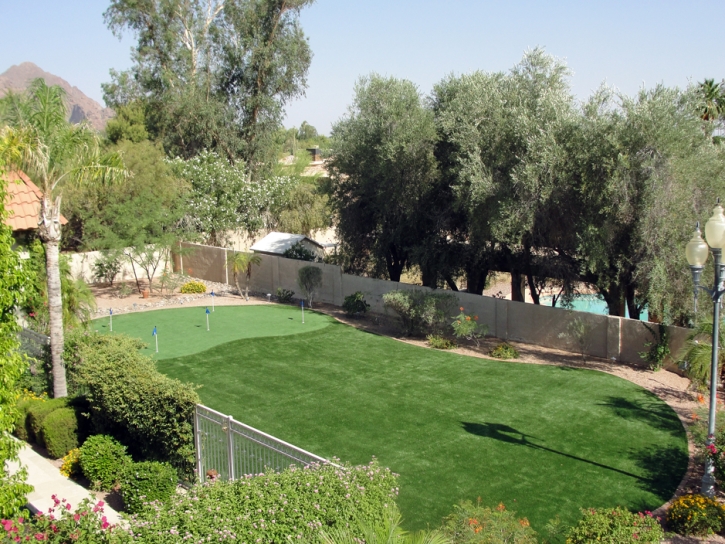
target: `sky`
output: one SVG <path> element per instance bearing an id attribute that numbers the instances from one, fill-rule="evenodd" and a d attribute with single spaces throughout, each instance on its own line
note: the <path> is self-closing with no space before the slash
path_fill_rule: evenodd
<path id="1" fill-rule="evenodd" d="M 658 84 L 683 87 L 710 77 L 720 81 L 725 75 L 725 52 L 716 15 L 722 12 L 722 1 L 580 1 L 388 0 L 319 0 L 301 12 L 301 23 L 314 53 L 305 96 L 288 104 L 285 126 L 299 126 L 304 120 L 328 134 L 333 123 L 345 115 L 352 98 L 356 80 L 372 72 L 411 80 L 427 95 L 438 81 L 449 75 L 476 71 L 506 71 L 516 64 L 527 49 L 539 46 L 567 63 L 572 72 L 571 85 L 574 96 L 583 101 L 604 82 L 629 95 Z M 109 69 L 123 70 L 131 67 L 130 52 L 135 42 L 131 34 L 119 41 L 105 26 L 102 15 L 109 0 L 0 0 L 0 73 L 14 64 L 29 61 L 75 85 L 90 97 L 102 103 L 101 83 L 109 80 Z"/>

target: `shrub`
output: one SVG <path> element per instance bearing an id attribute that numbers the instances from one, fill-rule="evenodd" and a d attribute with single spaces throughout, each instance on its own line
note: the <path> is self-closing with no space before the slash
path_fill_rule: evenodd
<path id="1" fill-rule="evenodd" d="M 126 510 L 131 513 L 141 512 L 145 503 L 156 501 L 167 502 L 176 489 L 177 479 L 177 472 L 169 463 L 151 462 L 140 462 L 129 465 L 122 475 L 120 491 Z"/>
<path id="2" fill-rule="evenodd" d="M 479 346 L 480 340 L 481 337 L 485 336 L 488 331 L 488 326 L 479 324 L 477 315 L 466 315 L 463 307 L 459 307 L 460 314 L 454 318 L 454 320 L 451 324 L 455 336 L 459 339 L 463 338 L 475 342 L 476 346 Z"/>
<path id="3" fill-rule="evenodd" d="M 717 500 L 697 494 L 688 494 L 676 498 L 671 504 L 667 512 L 667 523 L 669 530 L 684 535 L 706 536 L 710 534 L 717 533 L 725 528 L 725 506 L 721 505 Z"/>
<path id="4" fill-rule="evenodd" d="M 500 359 L 517 359 L 520 355 L 517 349 L 508 343 L 504 342 L 497 346 L 489 352 L 490 356 Z"/>
<path id="5" fill-rule="evenodd" d="M 276 292 L 279 303 L 287 303 L 291 302 L 294 295 L 294 291 L 289 290 L 278 287 Z"/>
<path id="6" fill-rule="evenodd" d="M 507 510 L 501 502 L 495 509 L 482 506 L 480 500 L 476 503 L 465 501 L 454 507 L 455 511 L 445 519 L 442 531 L 450 540 L 453 544 L 506 542 L 512 544 L 534 544 L 538 542 L 535 532 L 526 518 L 519 519 L 514 512 Z"/>
<path id="7" fill-rule="evenodd" d="M 79 429 L 77 413 L 73 407 L 65 407 L 57 409 L 51 413 L 43 420 L 41 428 L 41 434 L 47 450 L 51 458 L 56 459 L 62 458 L 70 451 L 79 446 Z"/>
<path id="8" fill-rule="evenodd" d="M 19 439 L 30 442 L 35 441 L 35 436 L 29 423 L 28 415 L 31 408 L 37 404 L 44 403 L 46 399 L 23 398 L 17 403 L 18 411 L 15 420 L 15 426 L 14 433 Z"/>
<path id="9" fill-rule="evenodd" d="M 383 295 L 384 306 L 398 314 L 403 333 L 407 335 L 418 335 L 428 333 L 439 334 L 445 326 L 448 318 L 455 307 L 456 299 L 454 295 L 446 293 L 429 292 L 414 290 L 398 290 L 389 292 Z"/>
<path id="10" fill-rule="evenodd" d="M 313 305 L 313 300 L 317 291 L 322 286 L 322 270 L 315 266 L 304 266 L 298 272 L 298 284 L 303 294 L 308 300 L 311 309 Z"/>
<path id="11" fill-rule="evenodd" d="M 67 453 L 63 458 L 63 463 L 60 469 L 61 474 L 68 478 L 82 476 L 82 470 L 80 464 L 80 458 L 81 452 L 80 448 L 74 448 Z"/>
<path id="12" fill-rule="evenodd" d="M 431 334 L 427 336 L 427 339 L 429 346 L 435 349 L 440 349 L 445 350 L 452 349 L 456 347 L 455 343 L 441 336 Z"/>
<path id="13" fill-rule="evenodd" d="M 318 260 L 317 255 L 306 247 L 299 241 L 292 246 L 284 251 L 282 255 L 283 257 L 291 259 L 314 262 Z"/>
<path id="14" fill-rule="evenodd" d="M 9 520 L 3 520 L 4 530 L 0 536 L 0 542 L 24 542 L 29 541 L 36 542 L 41 541 L 53 544 L 65 544 L 71 542 L 81 542 L 85 544 L 115 544 L 129 541 L 125 531 L 116 530 L 115 525 L 111 525 L 103 514 L 104 504 L 101 500 L 94 504 L 88 499 L 84 499 L 74 511 L 66 499 L 60 500 L 53 494 L 54 506 L 47 511 L 29 519 L 21 517 Z"/>
<path id="15" fill-rule="evenodd" d="M 204 283 L 197 281 L 190 281 L 185 283 L 181 286 L 180 291 L 183 294 L 199 294 L 206 293 L 206 286 Z"/>
<path id="16" fill-rule="evenodd" d="M 633 542 L 644 543 L 660 543 L 664 538 L 664 532 L 658 520 L 652 517 L 650 512 L 636 514 L 617 506 L 616 508 L 588 509 L 582 509 L 583 519 L 568 531 L 566 544 L 587 544 L 593 542 L 601 542 L 611 544 L 629 544 Z"/>
<path id="17" fill-rule="evenodd" d="M 29 435 L 41 446 L 45 446 L 42 433 L 42 426 L 44 419 L 57 409 L 67 407 L 69 402 L 69 398 L 59 398 L 50 400 L 43 402 L 33 403 L 28 410 L 28 414 L 27 418 L 29 430 Z"/>
<path id="18" fill-rule="evenodd" d="M 192 421 L 195 407 L 200 400 L 193 386 L 165 376 L 157 371 L 153 360 L 128 347 L 139 343 L 121 335 L 109 336 L 92 332 L 73 337 L 75 360 L 66 359 L 80 388 L 86 392 L 91 422 L 96 432 L 111 435 L 130 448 L 130 453 L 139 459 L 168 461 L 180 471 L 180 475 L 192 476 L 194 467 L 194 442 Z"/>
<path id="19" fill-rule="evenodd" d="M 120 482 L 123 475 L 133 461 L 126 451 L 126 447 L 108 435 L 95 435 L 88 438 L 80 449 L 80 467 L 85 477 L 90 481 L 93 488 L 97 490 L 110 491 Z"/>
<path id="20" fill-rule="evenodd" d="M 303 469 L 292 467 L 279 473 L 270 472 L 233 481 L 218 481 L 194 486 L 185 494 L 174 494 L 166 504 L 146 508 L 130 519 L 129 524 L 138 541 L 148 544 L 166 543 L 170 531 L 183 529 L 180 539 L 189 533 L 195 542 L 207 538 L 217 540 L 221 533 L 244 535 L 245 542 L 316 542 L 321 530 L 347 526 L 356 519 L 363 519 L 372 524 L 383 522 L 387 508 L 392 506 L 397 493 L 396 475 L 374 463 L 357 467 L 347 466 L 345 471 L 330 465 L 312 466 Z"/>
<path id="21" fill-rule="evenodd" d="M 345 297 L 343 304 L 343 310 L 350 316 L 358 314 L 365 314 L 369 310 L 370 306 L 365 300 L 362 292 L 359 291 Z"/>
<path id="22" fill-rule="evenodd" d="M 115 252 L 104 252 L 99 259 L 97 259 L 93 266 L 94 274 L 94 279 L 97 281 L 104 281 L 112 286 L 117 275 L 120 273 L 122 266 L 120 255 Z"/>

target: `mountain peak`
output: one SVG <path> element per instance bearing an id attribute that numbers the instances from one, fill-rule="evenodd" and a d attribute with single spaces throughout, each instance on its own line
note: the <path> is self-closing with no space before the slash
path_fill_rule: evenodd
<path id="1" fill-rule="evenodd" d="M 112 118 L 114 114 L 111 109 L 102 107 L 99 103 L 87 96 L 79 89 L 58 76 L 45 71 L 32 62 L 27 61 L 17 65 L 13 65 L 0 75 L 0 97 L 8 91 L 23 92 L 35 78 L 43 78 L 48 85 L 58 85 L 66 91 L 66 98 L 68 109 L 68 117 L 71 122 L 77 123 L 85 119 L 97 130 L 103 130 L 108 119 Z"/>

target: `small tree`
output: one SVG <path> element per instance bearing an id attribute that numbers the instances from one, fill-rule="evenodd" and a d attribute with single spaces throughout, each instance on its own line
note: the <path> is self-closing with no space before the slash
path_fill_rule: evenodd
<path id="1" fill-rule="evenodd" d="M 251 278 L 252 268 L 253 265 L 259 266 L 261 263 L 261 257 L 250 253 L 236 252 L 235 251 L 232 262 L 232 269 L 235 283 L 241 296 L 243 292 L 239 283 L 239 275 L 244 274 L 246 279 L 244 296 L 247 301 L 249 300 L 249 282 Z"/>
<path id="2" fill-rule="evenodd" d="M 322 286 L 322 271 L 320 268 L 313 266 L 305 266 L 298 271 L 298 284 L 303 293 L 308 300 L 309 306 L 311 309 L 313 305 L 313 299 L 317 291 Z"/>

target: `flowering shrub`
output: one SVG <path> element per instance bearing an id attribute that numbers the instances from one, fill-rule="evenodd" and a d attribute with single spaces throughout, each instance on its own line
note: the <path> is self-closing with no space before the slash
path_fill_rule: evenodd
<path id="1" fill-rule="evenodd" d="M 654 544 L 661 542 L 665 535 L 658 518 L 654 518 L 650 512 L 640 513 L 634 513 L 619 507 L 609 509 L 582 509 L 583 519 L 568 532 L 566 544 L 587 544 L 591 542 L 600 542 L 612 544 L 629 544 L 633 542 Z"/>
<path id="2" fill-rule="evenodd" d="M 185 283 L 181 286 L 180 291 L 183 294 L 201 294 L 206 292 L 206 286 L 204 283 L 197 281 L 190 281 Z"/>
<path id="3" fill-rule="evenodd" d="M 480 340 L 488 331 L 488 326 L 479 324 L 477 315 L 467 315 L 464 311 L 464 307 L 459 307 L 460 312 L 458 316 L 456 316 L 451 324 L 455 336 L 459 339 L 464 339 L 475 342 L 477 347 L 479 346 Z"/>
<path id="4" fill-rule="evenodd" d="M 520 355 L 518 351 L 511 345 L 504 341 L 489 352 L 490 356 L 500 359 L 517 359 Z"/>
<path id="5" fill-rule="evenodd" d="M 355 519 L 364 519 L 372 524 L 384 521 L 385 512 L 392 507 L 398 492 L 396 476 L 373 461 L 368 465 L 340 469 L 330 465 L 318 465 L 300 469 L 292 467 L 280 473 L 271 472 L 247 477 L 234 481 L 217 481 L 196 485 L 185 494 L 174 494 L 167 504 L 153 503 L 146 509 L 130 518 L 130 529 L 135 539 L 146 544 L 166 543 L 175 539 L 198 542 L 204 539 L 215 540 L 228 539 L 243 542 L 316 542 L 321 529 L 352 526 Z"/>
<path id="6" fill-rule="evenodd" d="M 450 540 L 451 544 L 485 543 L 504 542 L 512 544 L 534 544 L 538 542 L 535 532 L 526 518 L 519 519 L 514 512 L 507 510 L 502 502 L 494 509 L 482 506 L 479 498 L 478 502 L 464 501 L 454 507 L 455 511 L 445 519 L 442 531 Z"/>
<path id="7" fill-rule="evenodd" d="M 715 500 L 698 494 L 687 494 L 679 497 L 672 502 L 667 513 L 667 525 L 670 530 L 679 534 L 686 535 L 704 536 L 722 531 L 725 526 L 725 507 Z"/>
<path id="8" fill-rule="evenodd" d="M 54 505 L 49 511 L 27 519 L 23 517 L 12 519 L 2 520 L 3 529 L 0 533 L 0 543 L 12 543 L 28 541 L 37 542 L 41 541 L 53 544 L 64 544 L 77 541 L 86 544 L 115 544 L 128 541 L 127 535 L 108 522 L 107 518 L 103 515 L 104 503 L 100 501 L 94 505 L 86 498 L 74 512 L 70 503 L 53 495 Z"/>
<path id="9" fill-rule="evenodd" d="M 68 452 L 68 454 L 63 457 L 63 463 L 60 470 L 62 475 L 68 478 L 79 476 L 82 472 L 80 465 L 80 448 L 75 448 Z"/>
<path id="10" fill-rule="evenodd" d="M 83 473 L 90 482 L 94 489 L 108 491 L 112 490 L 120 481 L 123 474 L 133 461 L 126 451 L 126 448 L 113 438 L 105 435 L 95 435 L 88 438 L 80 449 L 79 462 Z"/>
<path id="11" fill-rule="evenodd" d="M 140 512 L 146 503 L 154 501 L 166 502 L 175 490 L 177 482 L 177 474 L 175 469 L 167 463 L 151 462 L 132 463 L 122 475 L 120 492 L 127 512 L 134 513 Z"/>

